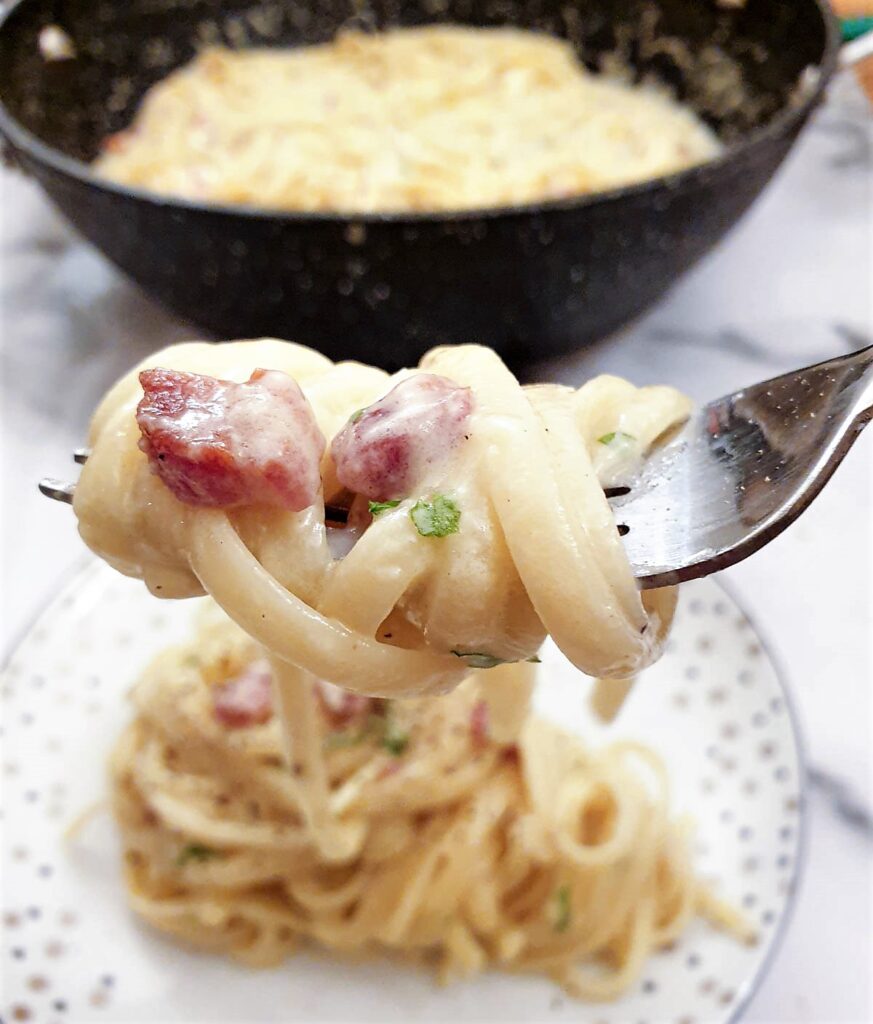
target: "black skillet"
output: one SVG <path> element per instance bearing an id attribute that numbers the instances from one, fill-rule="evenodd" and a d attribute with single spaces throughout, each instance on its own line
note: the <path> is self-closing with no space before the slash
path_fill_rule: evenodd
<path id="1" fill-rule="evenodd" d="M 358 358 L 391 368 L 414 362 L 422 351 L 437 343 L 482 340 L 516 363 L 566 351 L 600 338 L 645 309 L 734 225 L 781 163 L 837 66 L 838 28 L 824 0 L 749 0 L 741 6 L 696 0 L 376 0 L 365 7 L 346 0 L 18 0 L 0 23 L 0 128 L 11 157 L 34 176 L 77 228 L 142 287 L 174 310 L 222 337 L 273 335 L 315 345 L 333 357 Z M 478 25 L 511 24 L 570 37 L 586 65 L 596 69 L 605 56 L 618 53 L 641 75 L 656 75 L 714 126 L 727 147 L 721 158 L 670 177 L 578 199 L 460 214 L 361 216 L 297 214 L 169 200 L 97 180 L 87 167 L 105 136 L 127 125 L 145 89 L 192 56 L 199 39 L 221 40 L 231 45 L 295 45 L 328 40 L 341 26 L 417 25 L 434 20 Z M 76 59 L 45 61 L 36 42 L 41 27 L 61 26 L 74 41 Z"/>

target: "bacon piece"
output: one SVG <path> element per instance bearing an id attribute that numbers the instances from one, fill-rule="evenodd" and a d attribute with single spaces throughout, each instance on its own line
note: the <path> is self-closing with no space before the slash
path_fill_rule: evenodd
<path id="1" fill-rule="evenodd" d="M 272 677 L 269 663 L 265 660 L 259 660 L 252 663 L 237 677 L 223 684 L 213 687 L 213 708 L 216 719 L 227 728 L 246 728 L 268 722 L 273 713 L 273 700 Z"/>
<path id="2" fill-rule="evenodd" d="M 383 397 L 352 418 L 334 439 L 331 448 L 339 481 L 345 487 L 374 501 L 386 501 L 406 497 L 424 482 L 429 472 L 444 461 L 455 447 L 468 435 L 468 421 L 474 405 L 471 389 L 460 387 L 446 377 L 421 373 L 402 381 Z"/>
<path id="3" fill-rule="evenodd" d="M 382 780 L 398 773 L 404 767 L 404 763 L 401 759 L 394 758 L 380 769 L 376 776 L 377 780 Z"/>
<path id="4" fill-rule="evenodd" d="M 149 458 L 152 469 L 179 500 L 193 506 L 227 508 L 263 504 L 299 511 L 314 503 L 321 487 L 320 460 L 326 444 L 308 403 L 297 383 L 283 372 L 257 369 L 246 383 L 239 384 L 202 375 L 157 368 L 140 372 L 139 379 L 145 393 L 135 414 L 142 434 L 139 445 Z"/>
<path id="5" fill-rule="evenodd" d="M 363 718 L 370 710 L 372 706 L 372 699 L 343 689 L 324 680 L 317 680 L 316 687 L 316 694 L 323 711 L 330 721 L 333 728 L 342 728 Z"/>
<path id="6" fill-rule="evenodd" d="M 470 717 L 470 728 L 473 745 L 479 747 L 485 746 L 488 740 L 489 736 L 490 717 L 488 704 L 484 699 L 480 699 L 473 706 Z"/>
<path id="7" fill-rule="evenodd" d="M 115 154 L 123 152 L 127 148 L 132 131 L 131 130 L 117 132 L 108 136 L 102 141 L 101 146 L 105 153 Z"/>

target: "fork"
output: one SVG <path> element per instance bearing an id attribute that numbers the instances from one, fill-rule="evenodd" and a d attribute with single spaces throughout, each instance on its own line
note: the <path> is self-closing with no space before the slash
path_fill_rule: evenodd
<path id="1" fill-rule="evenodd" d="M 698 409 L 678 431 L 649 455 L 640 473 L 625 486 L 606 489 L 635 576 L 643 589 L 667 586 L 714 573 L 748 557 L 783 531 L 809 506 L 873 416 L 873 345 L 852 353 L 780 376 L 722 397 Z M 75 484 L 45 478 L 38 486 L 47 497 L 72 503 Z M 345 520 L 345 509 L 326 508 L 327 519 L 339 525 Z M 74 451 L 74 460 L 81 465 L 88 459 L 88 448 Z"/>
<path id="2" fill-rule="evenodd" d="M 873 345 L 849 354 L 792 372 L 721 397 L 695 411 L 674 437 L 651 453 L 637 479 L 610 499 L 633 569 L 641 588 L 653 588 L 680 583 L 719 571 L 748 557 L 782 532 L 811 504 L 873 415 Z"/>

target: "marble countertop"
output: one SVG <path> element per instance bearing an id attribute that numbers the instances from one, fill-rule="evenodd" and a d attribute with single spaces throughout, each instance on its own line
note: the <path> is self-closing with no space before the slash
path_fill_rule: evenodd
<path id="1" fill-rule="evenodd" d="M 873 428 L 861 439 L 822 495 L 798 523 L 759 554 L 723 575 L 757 623 L 790 680 L 803 724 L 812 769 L 809 858 L 794 920 L 770 973 L 747 1011 L 747 1021 L 863 1022 L 873 1020 L 873 824 L 869 815 L 873 796 Z M 607 369 L 637 382 L 671 382 L 698 399 L 711 398 L 742 385 L 867 344 L 873 334 L 873 175 L 870 109 L 851 79 L 842 78 L 768 191 L 727 240 L 648 315 L 598 347 L 536 369 L 536 376 L 576 383 Z M 10 171 L 1 172 L 0 307 L 2 311 L 2 480 L 0 510 L 3 578 L 0 641 L 5 652 L 83 552 L 70 513 L 37 495 L 36 478 L 68 473 L 70 449 L 83 438 L 89 412 L 109 383 L 152 349 L 198 333 L 157 307 L 123 279 L 100 255 L 76 239 L 32 183 Z"/>

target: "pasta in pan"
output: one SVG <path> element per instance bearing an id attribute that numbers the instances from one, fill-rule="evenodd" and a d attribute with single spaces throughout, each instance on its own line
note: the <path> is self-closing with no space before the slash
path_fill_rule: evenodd
<path id="1" fill-rule="evenodd" d="M 636 86 L 587 72 L 567 41 L 522 29 L 435 25 L 370 34 L 346 32 L 330 43 L 293 49 L 208 49 L 150 89 L 129 129 L 108 138 L 94 167 L 108 179 L 190 199 L 295 210 L 358 213 L 467 209 L 563 198 L 657 177 L 709 159 L 721 149 L 713 132 L 691 111 L 649 86 Z"/>

